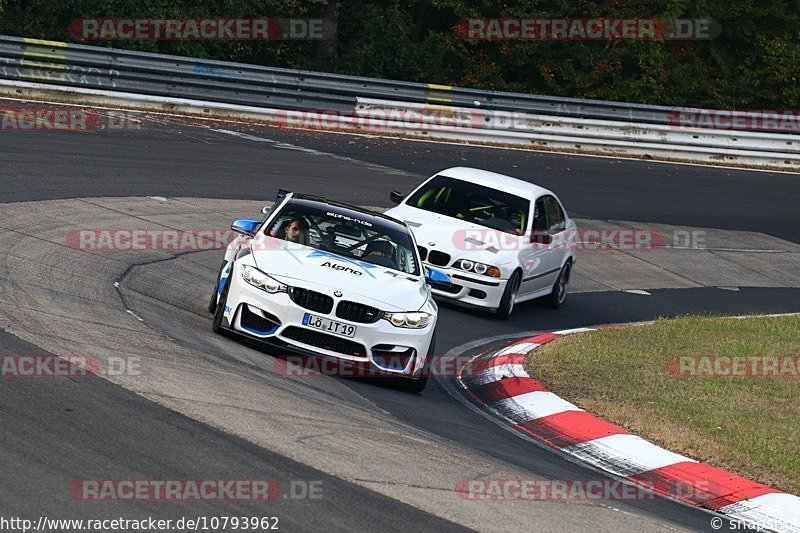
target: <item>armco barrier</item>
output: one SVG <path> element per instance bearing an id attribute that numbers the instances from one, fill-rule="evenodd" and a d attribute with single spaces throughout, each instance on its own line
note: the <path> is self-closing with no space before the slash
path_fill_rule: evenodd
<path id="1" fill-rule="evenodd" d="M 227 117 L 244 117 L 292 126 L 285 113 L 290 111 L 313 112 L 322 128 L 393 134 L 416 137 L 594 153 L 795 170 L 800 168 L 800 135 L 770 132 L 678 127 L 672 123 L 678 111 L 690 111 L 670 107 L 510 93 L 302 71 L 5 36 L 0 36 L 0 94 L 35 99 L 59 97 L 86 104 L 120 105 L 124 107 L 153 110 L 155 101 L 162 103 L 161 110 Z M 466 121 L 438 122 L 431 128 L 431 114 L 467 117 Z"/>

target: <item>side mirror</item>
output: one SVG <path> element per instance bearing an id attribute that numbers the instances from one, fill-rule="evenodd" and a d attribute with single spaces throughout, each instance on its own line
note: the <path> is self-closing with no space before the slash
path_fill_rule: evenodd
<path id="1" fill-rule="evenodd" d="M 253 236 L 256 230 L 261 223 L 261 221 L 249 219 L 238 219 L 233 222 L 231 226 L 231 230 L 238 233 L 249 236 Z"/>
<path id="2" fill-rule="evenodd" d="M 533 232 L 530 243 L 535 243 L 549 245 L 552 241 L 552 237 L 549 233 L 541 232 Z"/>
<path id="3" fill-rule="evenodd" d="M 448 288 L 452 285 L 452 281 L 449 275 L 440 270 L 430 267 L 425 267 L 425 280 L 430 285 L 437 288 Z"/>
<path id="4" fill-rule="evenodd" d="M 403 200 L 405 196 L 401 193 L 396 191 L 391 191 L 390 194 L 390 200 L 396 204 L 400 204 Z"/>

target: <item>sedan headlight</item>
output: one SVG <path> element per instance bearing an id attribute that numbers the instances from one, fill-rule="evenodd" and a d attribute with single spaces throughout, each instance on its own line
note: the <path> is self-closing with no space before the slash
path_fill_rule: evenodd
<path id="1" fill-rule="evenodd" d="M 242 278 L 248 283 L 253 286 L 270 293 L 286 292 L 287 286 L 281 283 L 255 268 L 248 266 L 243 266 Z"/>
<path id="2" fill-rule="evenodd" d="M 397 327 L 412 329 L 420 329 L 425 327 L 429 324 L 430 315 L 426 313 L 418 312 L 392 313 L 386 312 L 384 314 L 384 318 Z"/>
<path id="3" fill-rule="evenodd" d="M 462 270 L 469 272 L 473 272 L 480 275 L 485 275 L 490 277 L 499 278 L 501 275 L 499 268 L 481 263 L 476 262 L 466 259 L 461 259 L 460 261 L 456 261 L 453 266 Z"/>

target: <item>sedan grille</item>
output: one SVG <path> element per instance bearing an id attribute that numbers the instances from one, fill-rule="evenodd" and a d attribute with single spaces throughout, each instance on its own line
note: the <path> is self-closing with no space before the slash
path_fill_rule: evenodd
<path id="1" fill-rule="evenodd" d="M 324 314 L 328 314 L 332 311 L 334 302 L 333 298 L 324 294 L 306 289 L 297 287 L 293 287 L 289 289 L 290 297 L 294 303 L 300 306 L 313 311 Z"/>
<path id="2" fill-rule="evenodd" d="M 336 317 L 355 322 L 364 323 L 373 323 L 378 321 L 382 315 L 382 311 L 376 308 L 366 305 L 354 302 L 343 300 L 337 306 Z"/>
<path id="3" fill-rule="evenodd" d="M 441 266 L 446 266 L 450 263 L 451 257 L 449 254 L 435 250 L 431 250 L 428 255 L 428 262 L 434 265 Z"/>

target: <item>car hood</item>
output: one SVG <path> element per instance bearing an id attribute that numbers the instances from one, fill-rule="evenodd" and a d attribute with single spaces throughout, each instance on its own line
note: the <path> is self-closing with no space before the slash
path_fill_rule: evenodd
<path id="1" fill-rule="evenodd" d="M 417 311 L 424 305 L 428 297 L 427 287 L 423 278 L 298 244 L 262 235 L 252 239 L 251 248 L 256 267 L 281 282 L 291 286 L 298 286 L 333 295 L 334 291 L 340 291 L 343 299 L 360 302 L 388 311 Z"/>
<path id="2" fill-rule="evenodd" d="M 437 250 L 450 254 L 453 258 L 464 257 L 488 264 L 499 264 L 508 251 L 518 251 L 524 244 L 524 237 L 514 235 L 450 217 L 404 205 L 389 209 L 385 214 L 405 222 L 413 232 L 417 244 L 431 250 Z"/>

